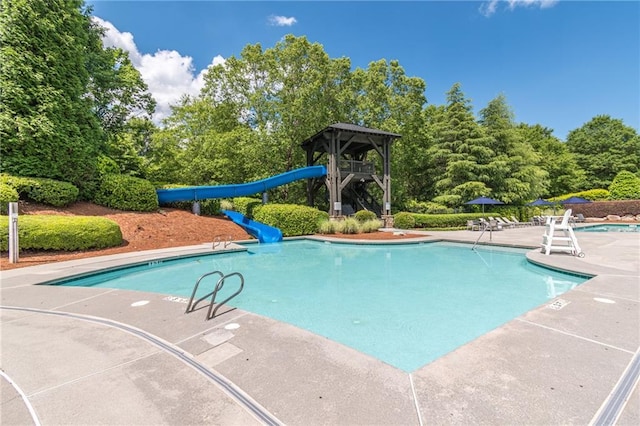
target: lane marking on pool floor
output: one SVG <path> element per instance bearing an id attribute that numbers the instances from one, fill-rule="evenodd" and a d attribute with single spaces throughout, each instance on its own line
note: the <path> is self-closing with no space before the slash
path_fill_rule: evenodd
<path id="1" fill-rule="evenodd" d="M 225 393 L 259 420 L 265 424 L 271 426 L 278 426 L 282 424 L 279 420 L 232 382 L 222 375 L 213 371 L 181 349 L 157 336 L 127 324 L 105 318 L 62 311 L 55 311 L 26 307 L 0 305 L 0 309 L 38 313 L 76 319 L 89 322 L 100 324 L 119 329 L 149 342 L 163 351 L 172 355 L 208 378 L 217 385 Z"/>
<path id="2" fill-rule="evenodd" d="M 618 350 L 630 354 L 634 354 L 634 352 L 629 350 L 625 349 L 612 345 L 602 342 L 571 333 L 551 327 L 536 323 L 520 318 L 516 318 L 515 320 L 552 331 L 562 334 L 566 335 L 603 346 Z"/>

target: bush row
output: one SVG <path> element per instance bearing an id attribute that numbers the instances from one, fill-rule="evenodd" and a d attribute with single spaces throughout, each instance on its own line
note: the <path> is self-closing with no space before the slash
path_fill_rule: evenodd
<path id="1" fill-rule="evenodd" d="M 16 189 L 5 183 L 0 182 L 0 214 L 8 214 L 8 204 L 12 202 L 17 202 L 19 199 L 19 195 Z"/>
<path id="2" fill-rule="evenodd" d="M 126 175 L 114 174 L 107 174 L 102 179 L 101 184 L 95 196 L 95 203 L 104 206 L 120 210 L 139 211 L 154 211 L 158 209 L 159 205 L 156 190 L 153 184 L 147 180 Z"/>
<path id="3" fill-rule="evenodd" d="M 422 228 L 454 228 L 465 227 L 467 220 L 473 220 L 492 215 L 491 213 L 469 213 L 447 214 L 422 214 L 405 212 L 401 212 L 394 215 L 394 226 L 401 229 Z M 493 216 L 502 216 L 502 214 L 493 214 Z"/>
<path id="4" fill-rule="evenodd" d="M 253 211 L 255 220 L 280 229 L 284 237 L 293 236 L 308 235 L 316 233 L 320 222 L 329 218 L 328 213 L 320 211 L 312 207 L 289 204 L 268 204 L 260 205 L 259 209 Z"/>
<path id="5" fill-rule="evenodd" d="M 376 232 L 379 228 L 383 227 L 383 222 L 377 218 L 364 220 L 359 220 L 355 217 L 339 221 L 326 220 L 321 222 L 318 228 L 318 232 L 322 234 L 333 234 L 337 233 L 350 234 L 367 233 Z"/>
<path id="6" fill-rule="evenodd" d="M 20 250 L 62 250 L 67 251 L 95 249 L 119 246 L 123 242 L 121 230 L 117 223 L 109 219 L 98 217 L 72 216 L 40 215 L 21 215 L 18 219 L 18 234 Z M 0 216 L 0 251 L 8 251 L 8 216 Z"/>
<path id="7" fill-rule="evenodd" d="M 22 177 L 18 177 L 5 174 L 0 174 L 0 185 L 4 184 L 15 190 L 20 198 L 29 200 L 58 207 L 66 206 L 76 201 L 80 192 L 77 187 L 70 183 L 44 178 Z M 4 206 L 5 199 L 0 199 Z M 17 199 L 10 202 L 18 201 Z M 11 198 L 14 198 L 12 193 Z"/>

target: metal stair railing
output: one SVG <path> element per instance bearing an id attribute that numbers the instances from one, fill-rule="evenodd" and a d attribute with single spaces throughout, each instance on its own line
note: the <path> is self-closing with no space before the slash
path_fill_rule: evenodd
<path id="1" fill-rule="evenodd" d="M 244 278 L 241 273 L 236 272 L 225 275 L 220 271 L 214 271 L 203 274 L 196 282 L 193 291 L 186 308 L 185 313 L 189 313 L 194 311 L 197 304 L 211 296 L 211 301 L 209 307 L 206 320 L 213 318 L 220 307 L 239 294 L 244 289 Z M 224 286 L 226 279 L 236 276 L 240 277 L 240 286 L 238 290 L 221 302 L 216 305 L 215 301 L 217 294 Z M 219 275 L 220 277 L 216 283 L 213 291 L 200 298 L 194 302 L 195 295 L 200 284 L 203 279 L 212 275 Z"/>
<path id="2" fill-rule="evenodd" d="M 216 247 L 222 244 L 225 249 L 233 240 L 231 236 L 232 235 L 224 235 L 220 234 L 222 235 L 216 235 L 213 240 L 212 247 L 212 249 L 216 250 Z"/>

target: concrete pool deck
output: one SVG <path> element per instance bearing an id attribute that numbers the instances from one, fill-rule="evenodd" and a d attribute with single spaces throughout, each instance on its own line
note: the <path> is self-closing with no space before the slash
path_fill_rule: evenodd
<path id="1" fill-rule="evenodd" d="M 301 329 L 242 310 L 231 310 L 207 322 L 204 309 L 185 315 L 185 299 L 165 295 L 95 288 L 42 286 L 37 283 L 134 262 L 151 262 L 168 257 L 211 252 L 211 245 L 123 254 L 1 271 L 0 424 L 46 424 L 286 424 L 290 425 L 551 424 L 640 424 L 640 393 L 637 383 L 640 341 L 640 233 L 577 233 L 585 258 L 556 253 L 546 256 L 539 252 L 543 227 L 530 227 L 493 232 L 491 244 L 533 248 L 526 255 L 532 262 L 596 277 L 410 374 L 340 344 Z M 472 243 L 479 237 L 479 231 L 427 232 L 422 241 L 446 240 Z M 484 235 L 480 242 L 488 243 L 489 235 Z"/>

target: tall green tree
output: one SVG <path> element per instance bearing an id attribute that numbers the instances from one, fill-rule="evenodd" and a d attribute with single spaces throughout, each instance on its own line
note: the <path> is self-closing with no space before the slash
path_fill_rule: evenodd
<path id="1" fill-rule="evenodd" d="M 598 115 L 579 128 L 571 131 L 567 137 L 567 147 L 575 156 L 577 162 L 586 171 L 587 189 L 598 188 L 607 188 L 618 173 L 625 170 L 634 173 L 640 171 L 640 138 L 635 129 L 624 124 L 622 120 L 613 118 L 607 115 Z"/>
<path id="2" fill-rule="evenodd" d="M 503 94 L 489 101 L 489 104 L 479 112 L 479 122 L 491 138 L 490 147 L 494 153 L 484 168 L 490 180 L 486 182 L 492 189 L 493 195 L 505 203 L 520 204 L 544 194 L 547 190 L 548 184 L 548 173 L 539 166 L 540 158 L 531 145 L 526 142 L 516 128 L 514 121 L 514 115 Z"/>
<path id="3" fill-rule="evenodd" d="M 429 166 L 430 180 L 433 186 L 433 192 L 437 202 L 439 197 L 446 196 L 449 205 L 458 205 L 467 200 L 480 195 L 489 195 L 492 189 L 487 185 L 491 178 L 487 173 L 485 165 L 489 163 L 493 155 L 490 145 L 492 140 L 486 133 L 484 129 L 477 123 L 473 114 L 471 102 L 464 94 L 459 83 L 455 83 L 447 93 L 447 103 L 442 114 L 434 124 L 435 130 L 433 145 L 429 149 Z"/>
<path id="4" fill-rule="evenodd" d="M 539 160 L 538 165 L 548 173 L 548 184 L 545 192 L 541 192 L 537 195 L 546 198 L 579 191 L 586 189 L 585 172 L 577 163 L 573 154 L 569 152 L 566 144 L 561 141 L 552 134 L 553 130 L 542 126 L 538 124 L 532 125 L 522 123 L 517 126 L 518 131 L 525 142 L 532 146 L 538 155 Z"/>
<path id="5" fill-rule="evenodd" d="M 0 7 L 0 90 L 2 98 L 0 105 L 0 164 L 2 171 L 25 176 L 44 176 L 72 182 L 87 192 L 87 185 L 96 176 L 95 160 L 102 147 L 103 135 L 100 123 L 92 109 L 92 101 L 86 96 L 89 79 L 86 50 L 90 42 L 90 17 L 81 0 L 3 0 Z"/>

